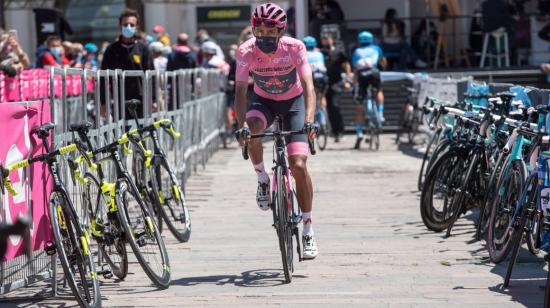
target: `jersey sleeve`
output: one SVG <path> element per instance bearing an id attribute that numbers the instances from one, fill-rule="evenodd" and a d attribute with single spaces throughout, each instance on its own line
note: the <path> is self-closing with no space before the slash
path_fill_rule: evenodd
<path id="1" fill-rule="evenodd" d="M 356 65 L 360 57 L 359 56 L 358 50 L 357 49 L 355 50 L 354 51 L 352 55 L 352 68 L 356 68 Z"/>
<path id="2" fill-rule="evenodd" d="M 247 53 L 245 48 L 240 47 L 238 50 L 236 57 L 236 69 L 235 80 L 236 82 L 241 81 L 248 82 L 249 74 L 249 67 Z"/>
<path id="3" fill-rule="evenodd" d="M 305 46 L 303 42 L 299 41 L 296 48 L 295 64 L 297 71 L 298 75 L 301 77 L 307 76 L 311 76 L 312 72 L 311 70 L 311 66 L 309 65 L 307 52 Z"/>

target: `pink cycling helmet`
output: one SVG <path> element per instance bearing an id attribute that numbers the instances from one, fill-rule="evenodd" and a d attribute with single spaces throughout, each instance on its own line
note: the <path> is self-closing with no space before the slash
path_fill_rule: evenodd
<path id="1" fill-rule="evenodd" d="M 275 4 L 271 3 L 266 3 L 260 5 L 255 9 L 251 19 L 251 23 L 253 27 L 260 26 L 275 27 L 279 29 L 285 29 L 287 24 L 287 16 L 285 11 L 279 6 Z"/>

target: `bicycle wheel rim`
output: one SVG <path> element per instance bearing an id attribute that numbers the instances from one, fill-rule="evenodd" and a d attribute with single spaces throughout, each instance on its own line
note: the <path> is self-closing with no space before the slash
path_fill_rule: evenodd
<path id="1" fill-rule="evenodd" d="M 56 250 L 64 271 L 65 278 L 76 299 L 82 307 L 101 307 L 101 299 L 95 266 L 91 257 L 93 252 L 88 249 L 89 240 L 80 232 L 76 230 L 78 223 L 74 221 L 72 215 L 67 213 L 66 208 L 68 205 L 66 199 L 54 191 L 50 197 L 50 205 L 49 207 L 51 222 L 56 243 Z M 84 241 L 87 247 L 83 248 L 83 241 Z M 82 249 L 87 249 L 85 254 Z"/>
<path id="2" fill-rule="evenodd" d="M 127 276 L 128 270 L 128 258 L 125 244 L 124 233 L 121 229 L 120 224 L 116 215 L 109 215 L 105 199 L 99 187 L 99 182 L 96 177 L 89 173 L 84 177 L 87 181 L 83 189 L 83 201 L 88 211 L 91 221 L 90 225 L 91 229 L 91 234 L 95 239 L 101 252 L 103 258 L 111 269 L 111 271 L 118 279 L 123 279 Z M 104 262 L 98 256 L 100 264 Z"/>
<path id="3" fill-rule="evenodd" d="M 282 167 L 277 167 L 277 176 L 276 207 L 278 219 L 277 226 L 279 245 L 282 261 L 285 280 L 286 284 L 292 282 L 292 257 L 289 258 L 289 253 L 292 254 L 292 249 L 288 252 L 288 238 L 287 236 L 289 227 L 288 224 L 288 200 L 286 190 L 286 185 Z"/>
<path id="4" fill-rule="evenodd" d="M 145 272 L 154 284 L 160 288 L 168 288 L 170 281 L 170 267 L 166 248 L 156 224 L 144 204 L 139 193 L 132 184 L 129 179 L 118 179 L 116 199 L 117 198 L 118 215 L 126 235 L 126 239 L 129 243 L 138 261 Z"/>
<path id="5" fill-rule="evenodd" d="M 139 149 L 135 149 L 132 168 L 133 178 L 138 189 L 142 193 L 142 198 L 157 223 L 157 227 L 162 234 L 163 229 L 162 216 L 157 206 L 158 204 L 153 200 L 156 200 L 150 187 L 152 179 L 151 174 L 146 166 L 146 160 L 142 153 Z"/>
<path id="6" fill-rule="evenodd" d="M 166 161 L 158 162 L 151 170 L 151 184 L 153 193 L 157 206 L 161 215 L 171 232 L 179 242 L 187 242 L 191 234 L 191 220 L 188 206 L 185 199 L 185 195 L 182 190 L 176 177 Z"/>
<path id="7" fill-rule="evenodd" d="M 514 234 L 513 229 L 509 228 L 511 220 L 514 218 L 514 214 L 516 210 L 516 202 L 523 194 L 524 175 L 521 162 L 516 163 L 510 162 L 510 168 L 505 168 L 501 174 L 502 178 L 499 181 L 495 198 L 491 209 L 491 213 L 487 237 L 487 244 L 490 257 L 492 262 L 499 263 L 506 258 L 512 248 L 510 244 Z M 533 184 L 537 176 L 530 180 Z M 510 175 L 506 178 L 508 171 Z"/>

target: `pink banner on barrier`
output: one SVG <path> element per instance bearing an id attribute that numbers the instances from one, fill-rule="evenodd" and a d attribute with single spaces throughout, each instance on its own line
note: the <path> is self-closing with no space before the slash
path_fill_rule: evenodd
<path id="1" fill-rule="evenodd" d="M 2 201 L 1 221 L 9 224 L 15 222 L 20 215 L 32 214 L 33 224 L 31 231 L 33 250 L 42 250 L 47 241 L 51 241 L 53 237 L 49 221 L 48 206 L 48 201 L 52 188 L 51 176 L 46 164 L 36 163 L 28 168 L 20 169 L 10 174 L 10 179 L 14 188 L 17 192 L 16 196 L 5 194 Z M 30 135 L 31 127 L 51 121 L 48 101 L 27 105 L 21 104 L 0 104 L 0 154 L 1 163 L 6 166 L 21 160 L 45 152 L 39 139 Z M 23 254 L 23 238 L 13 236 L 8 239 L 8 247 L 4 260 L 9 260 Z"/>

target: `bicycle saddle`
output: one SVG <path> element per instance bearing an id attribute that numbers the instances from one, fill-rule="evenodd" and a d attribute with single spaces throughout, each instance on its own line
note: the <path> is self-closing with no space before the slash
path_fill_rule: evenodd
<path id="1" fill-rule="evenodd" d="M 82 121 L 84 122 L 70 124 L 69 129 L 69 131 L 74 132 L 80 132 L 80 131 L 84 132 L 88 132 L 89 129 L 93 127 L 93 125 L 92 123 L 87 121 Z"/>
<path id="2" fill-rule="evenodd" d="M 500 92 L 495 95 L 498 97 L 499 97 L 503 100 L 508 100 L 513 98 L 517 95 L 515 93 L 507 91 L 503 91 L 505 92 Z"/>
<path id="3" fill-rule="evenodd" d="M 125 103 L 129 108 L 136 109 L 142 103 L 141 100 L 135 99 L 129 99 L 131 100 L 126 100 Z"/>
<path id="4" fill-rule="evenodd" d="M 46 123 L 41 126 L 35 126 L 32 128 L 30 133 L 34 135 L 34 134 L 38 135 L 39 138 L 45 138 L 49 136 L 49 131 L 55 128 L 55 124 L 51 123 Z"/>

